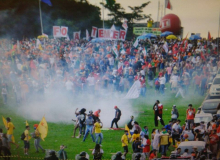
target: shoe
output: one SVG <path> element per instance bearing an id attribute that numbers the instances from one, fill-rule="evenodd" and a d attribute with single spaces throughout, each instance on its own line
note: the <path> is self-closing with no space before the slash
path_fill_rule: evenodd
<path id="1" fill-rule="evenodd" d="M 102 147 L 101 143 L 100 146 L 101 147 Z"/>
<path id="2" fill-rule="evenodd" d="M 72 138 L 75 138 L 75 136 L 72 136 Z"/>
<path id="3" fill-rule="evenodd" d="M 25 153 L 25 155 L 28 155 L 28 153 Z"/>

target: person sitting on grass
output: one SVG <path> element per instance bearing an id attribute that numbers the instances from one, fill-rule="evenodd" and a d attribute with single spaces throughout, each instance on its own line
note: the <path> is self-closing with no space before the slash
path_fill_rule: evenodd
<path id="1" fill-rule="evenodd" d="M 101 160 L 102 158 L 102 154 L 103 156 L 104 151 L 101 149 L 99 144 L 97 144 L 96 143 L 95 148 L 92 152 L 93 156 L 93 160 Z"/>

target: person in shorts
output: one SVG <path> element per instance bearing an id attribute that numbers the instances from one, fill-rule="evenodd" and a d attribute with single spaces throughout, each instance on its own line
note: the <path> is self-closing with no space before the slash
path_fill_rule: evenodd
<path id="1" fill-rule="evenodd" d="M 6 119 L 7 123 L 7 129 L 6 127 L 7 131 L 7 135 L 9 146 L 9 148 L 11 148 L 10 143 L 14 144 L 16 147 L 17 149 L 19 146 L 19 145 L 15 143 L 14 139 L 13 132 L 15 128 L 15 127 L 11 121 L 11 118 L 7 117 Z"/>
<path id="2" fill-rule="evenodd" d="M 121 139 L 123 150 L 124 148 L 124 157 L 126 157 L 126 155 L 128 152 L 128 140 L 129 140 L 128 136 L 128 132 L 129 131 L 125 130 L 123 135 Z"/>
<path id="3" fill-rule="evenodd" d="M 26 130 L 24 132 L 25 136 L 24 143 L 24 154 L 27 155 L 28 155 L 28 151 L 30 147 L 30 142 L 28 141 L 32 138 L 29 136 L 29 132 L 30 128 L 29 126 L 26 126 Z"/>

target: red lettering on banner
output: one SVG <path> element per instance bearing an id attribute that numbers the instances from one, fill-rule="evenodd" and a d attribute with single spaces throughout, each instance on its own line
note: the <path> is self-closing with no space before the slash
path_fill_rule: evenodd
<path id="1" fill-rule="evenodd" d="M 104 29 L 104 38 L 109 39 L 110 39 L 110 33 L 111 33 L 110 29 Z"/>
<path id="2" fill-rule="evenodd" d="M 125 30 L 120 30 L 119 39 L 124 40 L 125 40 L 126 32 Z"/>
<path id="3" fill-rule="evenodd" d="M 92 27 L 91 37 L 94 37 L 92 38 L 96 37 L 97 29 L 96 27 Z"/>
<path id="4" fill-rule="evenodd" d="M 119 31 L 115 31 L 117 30 L 113 31 L 113 37 L 111 38 L 115 39 L 118 39 L 119 33 Z"/>
<path id="5" fill-rule="evenodd" d="M 66 36 L 67 34 L 67 28 L 65 27 L 61 27 L 61 32 L 62 36 Z"/>
<path id="6" fill-rule="evenodd" d="M 74 39 L 78 39 L 79 41 L 80 37 L 79 39 L 80 35 L 79 37 L 79 32 L 75 32 L 74 35 L 75 33 Z"/>
<path id="7" fill-rule="evenodd" d="M 53 26 L 53 35 L 54 37 L 61 36 L 59 35 L 60 33 L 60 27 L 58 26 Z"/>
<path id="8" fill-rule="evenodd" d="M 103 29 L 98 29 L 98 37 L 100 38 L 104 38 L 104 33 Z"/>

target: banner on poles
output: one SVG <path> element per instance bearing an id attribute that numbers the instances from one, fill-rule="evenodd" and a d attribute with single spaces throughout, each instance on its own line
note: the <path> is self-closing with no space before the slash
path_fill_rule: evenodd
<path id="1" fill-rule="evenodd" d="M 53 26 L 53 34 L 54 38 L 64 37 L 68 37 L 68 27 L 63 26 L 59 27 L 61 26 Z"/>
<path id="2" fill-rule="evenodd" d="M 79 31 L 77 32 L 73 32 L 73 39 L 76 40 L 78 39 L 79 41 L 80 37 L 80 33 L 82 32 Z"/>

